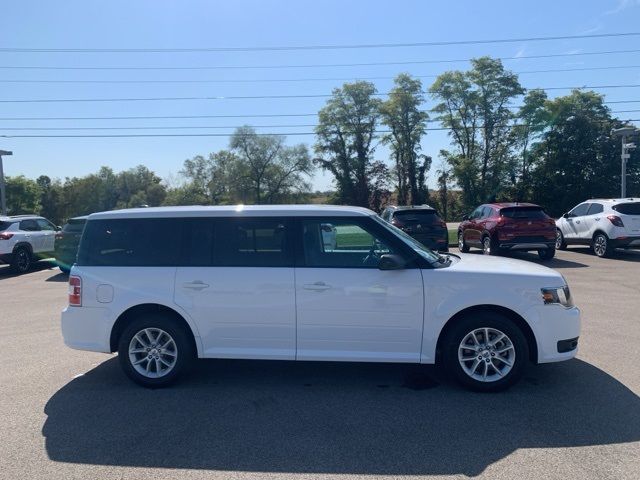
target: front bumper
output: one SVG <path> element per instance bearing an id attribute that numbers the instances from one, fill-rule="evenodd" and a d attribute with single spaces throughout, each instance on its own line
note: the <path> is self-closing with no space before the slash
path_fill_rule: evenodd
<path id="1" fill-rule="evenodd" d="M 578 350 L 577 343 L 581 327 L 581 313 L 577 307 L 566 308 L 560 305 L 540 305 L 529 310 L 525 317 L 533 331 L 537 342 L 537 355 L 538 363 L 549 363 L 571 359 L 576 356 Z"/>
<path id="2" fill-rule="evenodd" d="M 110 310 L 106 308 L 94 307 L 84 307 L 68 306 L 62 311 L 61 318 L 61 326 L 64 343 L 69 347 L 74 349 L 110 353 L 110 340 L 111 330 L 113 323 Z"/>

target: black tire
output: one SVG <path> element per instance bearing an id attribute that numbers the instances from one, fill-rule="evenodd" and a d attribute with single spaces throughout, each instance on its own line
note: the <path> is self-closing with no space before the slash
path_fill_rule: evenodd
<path id="1" fill-rule="evenodd" d="M 566 243 L 563 235 L 560 229 L 556 229 L 556 249 L 559 250 L 566 250 L 567 248 L 567 243 Z"/>
<path id="2" fill-rule="evenodd" d="M 172 384 L 187 372 L 193 363 L 196 354 L 194 350 L 190 332 L 186 331 L 175 319 L 163 314 L 145 314 L 131 321 L 125 328 L 118 341 L 118 357 L 122 368 L 126 375 L 137 384 L 149 388 L 161 388 Z M 175 348 L 171 352 L 176 353 L 175 362 L 171 370 L 162 376 L 154 378 L 148 377 L 138 372 L 132 363 L 129 352 L 129 347 L 134 336 L 146 329 L 160 329 L 174 341 Z M 161 342 L 165 342 L 167 337 L 163 336 Z M 145 357 L 143 352 L 140 358 Z M 164 358 L 171 359 L 166 355 Z M 144 335 L 145 340 L 149 338 Z M 156 364 L 154 359 L 152 365 Z"/>
<path id="3" fill-rule="evenodd" d="M 611 256 L 613 252 L 610 242 L 606 234 L 600 232 L 595 234 L 592 240 L 591 244 L 591 248 L 594 254 L 600 258 L 605 258 Z"/>
<path id="4" fill-rule="evenodd" d="M 464 253 L 468 253 L 469 251 L 469 247 L 466 243 L 464 239 L 464 236 L 463 231 L 459 231 L 458 234 L 458 247 L 460 252 Z"/>
<path id="5" fill-rule="evenodd" d="M 495 256 L 501 254 L 500 249 L 494 239 L 490 235 L 485 234 L 482 238 L 482 250 L 484 255 L 490 255 Z"/>
<path id="6" fill-rule="evenodd" d="M 32 264 L 32 258 L 31 251 L 26 246 L 21 246 L 16 248 L 13 252 L 12 260 L 10 266 L 13 272 L 20 274 L 28 272 L 31 268 Z"/>
<path id="7" fill-rule="evenodd" d="M 555 256 L 556 249 L 554 248 L 548 248 L 546 249 L 542 249 L 538 250 L 538 255 L 541 260 L 545 260 L 545 261 L 553 259 Z"/>
<path id="8" fill-rule="evenodd" d="M 482 311 L 484 312 L 471 313 L 457 320 L 455 325 L 450 329 L 444 341 L 443 358 L 445 367 L 455 379 L 459 383 L 467 389 L 480 392 L 496 392 L 504 390 L 516 383 L 522 376 L 529 358 L 529 351 L 527 341 L 523 333 L 515 323 L 505 316 L 497 312 Z M 494 375 L 497 379 L 493 381 L 482 381 L 471 377 L 462 367 L 462 363 L 458 358 L 459 349 L 465 337 L 475 330 L 484 328 L 493 329 L 505 334 L 513 348 L 514 360 L 510 370 L 503 376 Z M 493 354 L 486 363 L 501 366 L 506 369 L 502 362 L 497 362 Z M 484 365 L 481 360 L 478 365 L 480 373 Z M 489 341 L 495 341 L 497 337 L 490 337 Z M 481 357 L 487 352 L 478 352 Z M 471 353 L 475 363 L 475 353 Z M 466 362 L 467 368 L 471 362 Z M 498 350 L 506 347 L 497 347 Z M 499 356 L 505 353 L 498 353 Z M 499 341 L 496 345 L 501 345 Z M 479 340 L 483 340 L 480 336 Z"/>

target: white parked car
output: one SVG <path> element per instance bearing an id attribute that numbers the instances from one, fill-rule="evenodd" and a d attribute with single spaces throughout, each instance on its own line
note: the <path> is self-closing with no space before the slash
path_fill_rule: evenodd
<path id="1" fill-rule="evenodd" d="M 5 217 L 0 216 L 0 264 L 4 263 L 9 264 L 16 273 L 25 273 L 30 269 L 34 261 L 54 256 L 55 238 L 56 231 L 60 229 L 45 218 L 34 215 L 19 215 L 15 216 Z"/>
<path id="2" fill-rule="evenodd" d="M 485 391 L 505 389 L 520 377 L 528 361 L 542 363 L 566 360 L 575 357 L 580 329 L 580 312 L 573 304 L 565 278 L 550 268 L 519 260 L 471 255 L 437 255 L 369 210 L 355 207 L 291 206 L 145 208 L 90 214 L 69 280 L 69 306 L 61 313 L 64 342 L 72 348 L 103 352 L 117 352 L 124 372 L 137 383 L 152 387 L 166 386 L 183 373 L 195 358 L 222 358 L 425 363 L 443 363 L 464 386 Z M 328 245 L 325 225 L 330 225 L 337 238 Z"/>
<path id="3" fill-rule="evenodd" d="M 590 245 L 594 253 L 599 257 L 605 257 L 611 255 L 615 248 L 640 248 L 640 198 L 627 198 L 625 199 L 594 199 L 583 202 L 564 215 L 556 221 L 557 232 L 556 243 L 556 249 L 564 249 L 569 245 Z"/>

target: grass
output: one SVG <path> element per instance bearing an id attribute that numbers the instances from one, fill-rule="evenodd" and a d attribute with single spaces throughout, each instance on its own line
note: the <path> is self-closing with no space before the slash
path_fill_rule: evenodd
<path id="1" fill-rule="evenodd" d="M 453 246 L 457 244 L 457 230 L 451 229 L 449 229 L 448 232 L 448 238 L 449 246 Z"/>

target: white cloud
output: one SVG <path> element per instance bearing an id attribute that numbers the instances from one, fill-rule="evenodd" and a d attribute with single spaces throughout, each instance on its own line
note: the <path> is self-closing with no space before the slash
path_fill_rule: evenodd
<path id="1" fill-rule="evenodd" d="M 617 6 L 611 10 L 606 11 L 604 15 L 612 15 L 617 14 L 629 8 L 638 7 L 640 6 L 640 0 L 618 0 Z"/>

